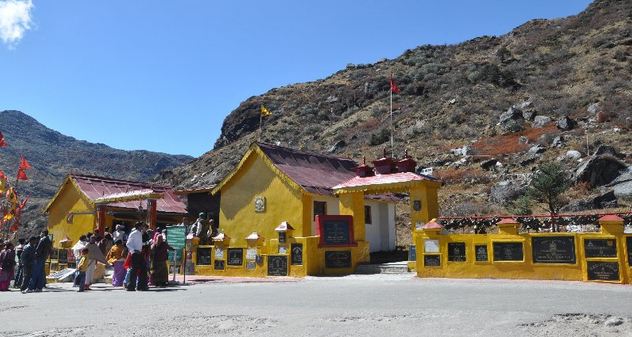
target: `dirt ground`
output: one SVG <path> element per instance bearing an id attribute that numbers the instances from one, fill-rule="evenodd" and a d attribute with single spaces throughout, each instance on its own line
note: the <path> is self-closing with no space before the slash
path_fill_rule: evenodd
<path id="1" fill-rule="evenodd" d="M 23 336 L 243 336 L 476 336 L 632 336 L 632 286 L 574 282 L 485 280 L 418 279 L 412 274 L 398 275 L 357 275 L 335 278 L 308 278 L 291 282 L 225 282 L 218 280 L 192 285 L 156 289 L 146 292 L 127 292 L 99 283 L 92 292 L 78 293 L 68 284 L 53 284 L 43 293 L 22 294 L 16 291 L 0 294 L 0 336 L 12 337 Z"/>

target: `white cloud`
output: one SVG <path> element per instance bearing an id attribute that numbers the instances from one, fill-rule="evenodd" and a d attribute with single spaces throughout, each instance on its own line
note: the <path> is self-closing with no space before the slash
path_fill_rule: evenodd
<path id="1" fill-rule="evenodd" d="M 31 28 L 31 11 L 33 7 L 32 0 L 0 0 L 0 40 L 11 48 L 22 39 L 26 31 Z"/>

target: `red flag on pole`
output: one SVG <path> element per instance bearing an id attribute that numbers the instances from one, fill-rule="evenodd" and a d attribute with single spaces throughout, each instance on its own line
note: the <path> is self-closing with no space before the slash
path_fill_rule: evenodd
<path id="1" fill-rule="evenodd" d="M 0 131 L 0 148 L 4 147 L 8 146 L 7 145 L 4 138 L 3 134 Z"/>
<path id="2" fill-rule="evenodd" d="M 392 93 L 398 94 L 400 91 L 400 90 L 396 84 L 391 74 L 391 77 L 389 81 L 390 83 L 390 89 Z"/>
<path id="3" fill-rule="evenodd" d="M 19 180 L 28 180 L 28 178 L 25 171 L 23 169 L 19 169 L 18 171 L 17 178 Z"/>
<path id="4" fill-rule="evenodd" d="M 19 170 L 25 170 L 30 169 L 32 168 L 30 164 L 26 159 L 24 156 L 21 156 L 19 167 Z"/>

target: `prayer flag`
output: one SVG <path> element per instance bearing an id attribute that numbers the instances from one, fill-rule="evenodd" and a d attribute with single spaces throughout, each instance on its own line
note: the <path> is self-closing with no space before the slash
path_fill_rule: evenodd
<path id="1" fill-rule="evenodd" d="M 30 169 L 32 168 L 30 164 L 26 159 L 24 156 L 21 156 L 19 167 L 19 170 L 25 170 Z"/>
<path id="2" fill-rule="evenodd" d="M 28 178 L 25 171 L 23 171 L 25 170 L 20 168 L 18 171 L 17 178 L 19 180 L 28 180 Z"/>
<path id="3" fill-rule="evenodd" d="M 7 145 L 4 138 L 3 134 L 0 131 L 0 148 L 4 147 L 8 146 Z"/>
<path id="4" fill-rule="evenodd" d="M 260 108 L 260 112 L 262 117 L 266 117 L 271 115 L 272 113 L 263 105 L 261 105 Z"/>
<path id="5" fill-rule="evenodd" d="M 390 83 L 390 89 L 392 93 L 398 94 L 400 91 L 400 90 L 396 84 L 391 74 L 391 77 L 389 81 Z"/>

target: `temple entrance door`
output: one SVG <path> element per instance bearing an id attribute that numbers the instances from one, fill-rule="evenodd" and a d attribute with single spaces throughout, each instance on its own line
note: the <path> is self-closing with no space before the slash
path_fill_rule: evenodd
<path id="1" fill-rule="evenodd" d="M 395 250 L 395 222 L 394 205 L 381 202 L 365 202 L 365 220 L 366 238 L 369 243 L 371 253 L 381 251 L 390 251 Z"/>

